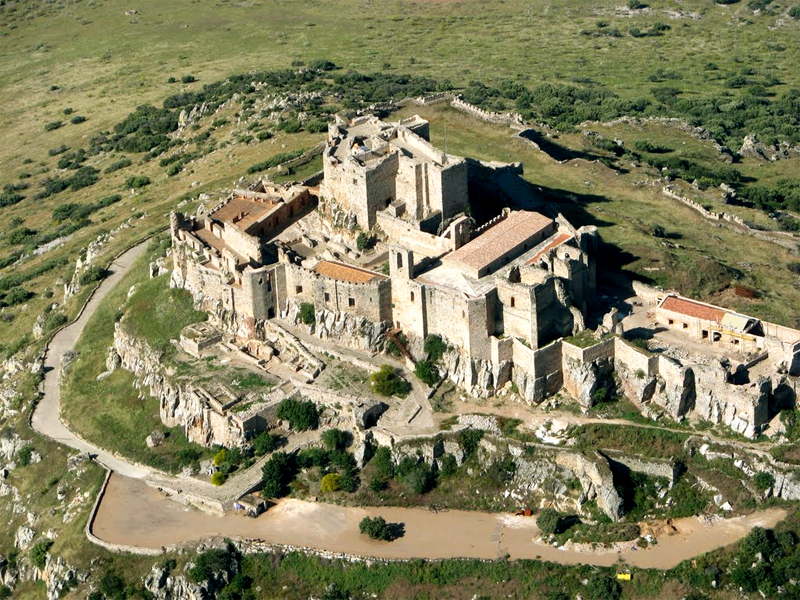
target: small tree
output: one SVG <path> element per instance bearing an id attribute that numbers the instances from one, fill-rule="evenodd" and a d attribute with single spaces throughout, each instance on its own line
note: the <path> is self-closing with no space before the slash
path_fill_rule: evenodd
<path id="1" fill-rule="evenodd" d="M 335 492 L 341 489 L 340 480 L 340 475 L 336 473 L 329 473 L 322 478 L 321 485 L 321 489 L 322 493 L 330 493 Z"/>
<path id="2" fill-rule="evenodd" d="M 218 471 L 213 473 L 211 477 L 211 481 L 212 485 L 219 486 L 223 485 L 227 479 L 227 475 L 220 471 Z"/>
<path id="3" fill-rule="evenodd" d="M 441 380 L 437 369 L 433 363 L 432 361 L 420 361 L 415 364 L 415 375 L 424 383 L 431 387 L 435 385 Z"/>
<path id="4" fill-rule="evenodd" d="M 325 430 L 322 435 L 322 442 L 328 450 L 343 450 L 350 444 L 350 437 L 348 433 L 339 429 L 334 429 Z"/>
<path id="5" fill-rule="evenodd" d="M 356 245 L 359 252 L 372 249 L 375 245 L 377 241 L 375 237 L 364 232 L 360 232 L 357 237 L 356 241 Z"/>
<path id="6" fill-rule="evenodd" d="M 467 456 L 474 453 L 484 435 L 484 431 L 479 429 L 463 429 L 458 434 L 458 441 Z"/>
<path id="7" fill-rule="evenodd" d="M 301 431 L 317 429 L 319 425 L 319 412 L 315 404 L 311 401 L 296 400 L 291 398 L 287 398 L 280 402 L 277 413 L 278 418 L 289 422 L 291 428 L 296 431 Z"/>
<path id="8" fill-rule="evenodd" d="M 370 376 L 373 389 L 377 394 L 384 396 L 406 396 L 411 390 L 411 385 L 399 376 L 394 368 L 389 365 L 382 365 L 379 370 Z"/>
<path id="9" fill-rule="evenodd" d="M 32 564 L 38 568 L 41 569 L 45 568 L 47 555 L 54 542 L 49 539 L 45 539 L 38 542 L 31 550 L 29 556 Z"/>
<path id="10" fill-rule="evenodd" d="M 447 346 L 444 342 L 441 336 L 432 334 L 426 337 L 424 344 L 424 350 L 428 355 L 428 359 L 434 362 L 439 360 L 444 354 L 447 349 Z"/>
<path id="11" fill-rule="evenodd" d="M 300 309 L 299 316 L 302 323 L 309 326 L 313 326 L 316 321 L 314 305 L 310 303 L 304 302 L 300 304 Z"/>
<path id="12" fill-rule="evenodd" d="M 392 526 L 386 522 L 384 518 L 379 516 L 374 518 L 366 517 L 363 518 L 359 525 L 359 529 L 361 533 L 367 535 L 372 539 L 386 541 L 391 541 L 395 539 L 395 535 Z"/>
<path id="13" fill-rule="evenodd" d="M 253 441 L 253 449 L 256 455 L 261 456 L 277 449 L 278 445 L 279 436 L 270 434 L 266 432 L 261 432 Z"/>
<path id="14" fill-rule="evenodd" d="M 219 466 L 227 461 L 228 456 L 227 455 L 227 451 L 224 447 L 215 454 L 213 458 L 213 462 L 214 466 Z"/>
<path id="15" fill-rule="evenodd" d="M 286 495 L 288 491 L 288 487 L 295 475 L 295 466 L 294 462 L 290 456 L 284 452 L 275 452 L 270 458 L 268 462 L 262 467 L 262 473 L 263 495 L 268 498 L 278 498 Z"/>
<path id="16" fill-rule="evenodd" d="M 621 595 L 621 591 L 619 583 L 614 579 L 607 575 L 597 573 L 590 578 L 586 587 L 586 594 L 589 600 L 618 600 Z"/>
<path id="17" fill-rule="evenodd" d="M 537 525 L 543 534 L 555 534 L 560 532 L 563 525 L 562 515 L 553 509 L 546 508 L 542 510 L 537 519 Z"/>
<path id="18" fill-rule="evenodd" d="M 391 449 L 382 445 L 376 451 L 372 458 L 371 463 L 374 467 L 377 475 L 381 478 L 385 480 L 391 479 L 394 475 L 394 466 L 392 459 Z"/>

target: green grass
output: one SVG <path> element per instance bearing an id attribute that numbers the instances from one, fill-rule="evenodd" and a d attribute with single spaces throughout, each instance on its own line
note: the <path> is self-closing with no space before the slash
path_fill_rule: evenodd
<path id="1" fill-rule="evenodd" d="M 150 347 L 163 355 L 172 353 L 175 349 L 171 341 L 179 338 L 181 330 L 188 325 L 206 320 L 206 313 L 194 309 L 193 299 L 189 291 L 169 287 L 170 273 L 138 283 L 134 292 L 123 307 L 124 314 L 121 324 L 134 338 L 145 340 Z"/>
<path id="2" fill-rule="evenodd" d="M 148 279 L 148 266 L 152 256 L 146 253 L 135 264 L 118 285 L 106 296 L 89 322 L 75 347 L 78 356 L 71 365 L 61 392 L 62 415 L 78 434 L 101 447 L 108 448 L 132 460 L 168 471 L 177 471 L 185 462 L 178 459 L 177 452 L 189 449 L 195 450 L 202 456 L 210 455 L 211 451 L 188 441 L 180 428 L 166 428 L 160 420 L 158 401 L 134 387 L 134 375 L 120 368 L 103 380 L 97 381 L 96 377 L 105 370 L 106 349 L 113 343 L 114 315 L 125 301 L 130 285 L 138 284 L 138 292 L 130 299 L 135 306 L 161 325 L 138 323 L 140 330 L 150 334 L 155 344 L 161 339 L 162 347 L 166 347 L 167 335 L 179 329 L 172 320 L 185 316 L 187 311 L 175 309 L 185 297 L 178 293 L 178 301 L 172 301 L 173 295 L 166 287 L 166 278 Z M 145 438 L 157 428 L 167 434 L 164 443 L 155 448 L 147 448 Z M 149 304 L 143 290 L 151 294 Z"/>

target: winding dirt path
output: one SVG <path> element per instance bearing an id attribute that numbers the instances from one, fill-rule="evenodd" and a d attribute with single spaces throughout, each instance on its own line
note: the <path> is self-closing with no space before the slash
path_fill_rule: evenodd
<path id="1" fill-rule="evenodd" d="M 424 508 L 370 507 L 347 507 L 289 499 L 283 500 L 255 520 L 235 513 L 215 518 L 172 502 L 141 481 L 113 474 L 93 524 L 92 533 L 103 541 L 154 549 L 212 538 L 229 537 L 364 556 L 391 559 L 434 559 L 461 558 L 494 559 L 507 555 L 512 559 L 540 559 L 569 564 L 614 565 L 620 558 L 636 567 L 668 569 L 682 561 L 741 540 L 754 526 L 771 527 L 786 516 L 786 510 L 773 508 L 743 517 L 708 522 L 697 518 L 680 519 L 675 522 L 676 534 L 658 537 L 658 544 L 645 550 L 633 550 L 634 543 L 627 543 L 622 551 L 583 551 L 559 549 L 537 541 L 540 535 L 533 518 L 455 510 L 435 513 Z M 391 543 L 373 541 L 358 533 L 358 525 L 363 516 L 379 516 L 393 523 L 404 523 L 405 535 Z"/>

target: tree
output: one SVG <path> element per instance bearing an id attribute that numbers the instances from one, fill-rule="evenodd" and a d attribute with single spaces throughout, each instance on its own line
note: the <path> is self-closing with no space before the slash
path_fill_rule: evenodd
<path id="1" fill-rule="evenodd" d="M 340 480 L 340 475 L 336 473 L 330 473 L 325 475 L 322 479 L 321 484 L 321 489 L 322 493 L 330 493 L 335 492 L 341 489 Z"/>
<path id="2" fill-rule="evenodd" d="M 370 377 L 373 389 L 378 394 L 384 396 L 398 396 L 405 397 L 411 390 L 411 385 L 399 376 L 397 372 L 392 366 L 383 364 L 377 372 L 373 373 Z"/>
<path id="3" fill-rule="evenodd" d="M 424 344 L 424 350 L 428 355 L 428 360 L 435 362 L 439 360 L 443 356 L 447 349 L 447 345 L 443 341 L 442 336 L 431 334 L 426 337 Z"/>
<path id="4" fill-rule="evenodd" d="M 425 361 L 420 361 L 415 364 L 415 375 L 424 383 L 432 387 L 440 381 L 440 377 L 437 369 L 433 363 L 429 360 Z"/>
<path id="5" fill-rule="evenodd" d="M 268 498 L 278 498 L 284 496 L 288 493 L 288 486 L 294 478 L 296 468 L 294 462 L 290 456 L 284 452 L 275 452 L 265 464 L 262 468 L 263 495 Z"/>
<path id="6" fill-rule="evenodd" d="M 537 525 L 543 534 L 556 534 L 560 532 L 563 526 L 563 520 L 561 514 L 553 509 L 547 508 L 542 510 L 537 518 Z"/>
<path id="7" fill-rule="evenodd" d="M 222 448 L 214 455 L 213 460 L 213 465 L 218 467 L 219 466 L 227 461 L 227 450 L 224 448 Z"/>
<path id="8" fill-rule="evenodd" d="M 53 540 L 45 539 L 38 542 L 31 550 L 29 556 L 32 564 L 42 570 L 46 564 L 47 555 L 53 544 Z"/>
<path id="9" fill-rule="evenodd" d="M 328 450 L 344 450 L 350 443 L 350 435 L 346 432 L 335 428 L 324 431 L 322 435 L 322 442 Z"/>
<path id="10" fill-rule="evenodd" d="M 374 467 L 377 475 L 381 478 L 385 480 L 391 479 L 394 475 L 394 465 L 392 461 L 392 456 L 391 449 L 382 445 L 376 451 L 370 462 Z"/>
<path id="11" fill-rule="evenodd" d="M 223 485 L 227 479 L 227 475 L 220 471 L 218 471 L 213 473 L 211 477 L 211 481 L 212 485 L 219 486 Z"/>
<path id="12" fill-rule="evenodd" d="M 287 398 L 280 402 L 277 413 L 278 418 L 289 422 L 291 428 L 296 431 L 314 430 L 318 428 L 319 424 L 319 412 L 315 404 L 311 400 L 304 401 Z"/>
<path id="13" fill-rule="evenodd" d="M 375 245 L 377 240 L 373 235 L 368 234 L 364 232 L 360 232 L 357 237 L 356 242 L 357 250 L 361 252 L 372 249 Z"/>
<path id="14" fill-rule="evenodd" d="M 372 539 L 386 541 L 393 541 L 397 537 L 393 530 L 393 527 L 382 517 L 379 516 L 374 518 L 364 517 L 358 526 L 361 533 L 367 535 Z"/>
<path id="15" fill-rule="evenodd" d="M 279 436 L 271 434 L 267 432 L 261 432 L 253 441 L 253 447 L 254 453 L 258 456 L 262 456 L 277 449 L 278 445 Z"/>

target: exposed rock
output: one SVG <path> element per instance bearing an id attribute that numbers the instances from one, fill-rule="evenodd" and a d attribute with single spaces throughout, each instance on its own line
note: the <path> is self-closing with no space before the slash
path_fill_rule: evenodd
<path id="1" fill-rule="evenodd" d="M 31 528 L 23 525 L 17 531 L 15 535 L 15 547 L 25 550 L 32 546 L 33 540 L 36 532 Z"/>
<path id="2" fill-rule="evenodd" d="M 146 445 L 150 448 L 156 447 L 162 444 L 165 438 L 164 434 L 160 430 L 156 430 L 146 437 Z"/>
<path id="3" fill-rule="evenodd" d="M 750 157 L 762 160 L 775 161 L 800 156 L 800 147 L 793 147 L 787 142 L 782 142 L 777 145 L 768 145 L 758 141 L 755 135 L 749 135 L 744 138 L 739 154 L 744 157 Z"/>

